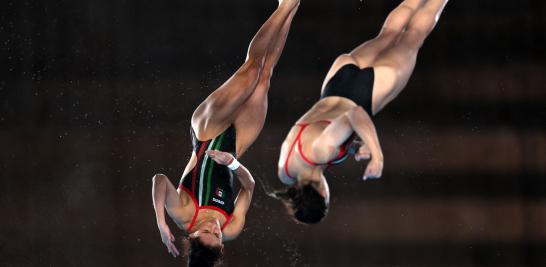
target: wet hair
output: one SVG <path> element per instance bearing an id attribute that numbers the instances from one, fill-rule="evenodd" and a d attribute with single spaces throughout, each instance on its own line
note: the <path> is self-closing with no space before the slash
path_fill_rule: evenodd
<path id="1" fill-rule="evenodd" d="M 288 210 L 289 215 L 297 222 L 307 224 L 314 224 L 318 223 L 324 219 L 328 211 L 328 207 L 323 196 L 321 196 L 317 190 L 310 184 L 289 187 L 288 189 L 274 192 L 272 196 L 280 200 L 284 203 Z"/>
<path id="2" fill-rule="evenodd" d="M 186 238 L 186 243 L 184 247 L 187 249 L 186 254 L 188 258 L 188 267 L 212 267 L 216 266 L 220 263 L 223 256 L 222 246 L 207 246 L 198 238 L 192 237 Z"/>

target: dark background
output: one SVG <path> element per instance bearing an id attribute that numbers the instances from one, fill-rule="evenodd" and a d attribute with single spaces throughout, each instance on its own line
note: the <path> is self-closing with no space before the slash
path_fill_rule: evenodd
<path id="1" fill-rule="evenodd" d="M 249 40 L 278 4 L 274 0 L 142 1 L 69 0 L 3 1 L 0 15 L 0 266 L 182 266 L 183 259 L 168 257 L 156 227 L 151 198 L 151 176 L 157 172 L 166 173 L 176 185 L 190 154 L 189 119 L 195 107 L 238 68 L 244 59 Z M 462 1 L 452 0 L 419 54 L 416 70 L 403 93 L 374 118 L 386 159 L 383 179 L 363 182 L 359 179 L 365 166 L 351 161 L 327 171 L 332 193 L 331 211 L 325 222 L 313 227 L 299 226 L 288 220 L 280 203 L 266 197 L 261 186 L 257 188 L 245 230 L 237 240 L 226 244 L 225 266 L 546 266 L 546 56 L 546 1 L 526 0 L 514 1 L 498 0 Z M 268 189 L 280 186 L 275 174 L 280 144 L 292 123 L 318 98 L 322 79 L 335 57 L 376 35 L 386 15 L 400 1 L 370 0 L 303 0 L 272 82 L 268 119 L 261 136 L 241 160 Z"/>

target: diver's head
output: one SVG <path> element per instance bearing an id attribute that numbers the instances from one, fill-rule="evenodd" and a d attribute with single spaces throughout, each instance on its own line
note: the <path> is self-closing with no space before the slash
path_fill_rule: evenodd
<path id="1" fill-rule="evenodd" d="M 321 170 L 317 168 L 318 171 L 304 172 L 298 175 L 298 182 L 292 186 L 280 191 L 273 193 L 274 197 L 282 201 L 287 208 L 289 214 L 296 222 L 306 224 L 314 224 L 318 223 L 324 219 L 328 211 L 329 203 L 329 193 L 328 186 Z"/>
<path id="2" fill-rule="evenodd" d="M 211 267 L 218 264 L 223 255 L 223 248 L 221 228 L 217 219 L 214 220 L 204 221 L 194 227 L 195 231 L 188 236 L 189 243 L 187 255 L 188 255 L 188 267 Z"/>

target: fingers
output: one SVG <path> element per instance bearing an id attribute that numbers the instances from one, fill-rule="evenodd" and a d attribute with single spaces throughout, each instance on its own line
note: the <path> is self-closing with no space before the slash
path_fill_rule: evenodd
<path id="1" fill-rule="evenodd" d="M 364 174 L 363 178 L 362 178 L 363 180 L 374 179 L 379 179 L 380 177 L 379 175 L 375 174 Z"/>
<path id="2" fill-rule="evenodd" d="M 374 179 L 379 179 L 381 175 L 376 173 L 366 172 L 362 178 L 363 180 Z"/>
<path id="3" fill-rule="evenodd" d="M 217 156 L 221 153 L 223 152 L 216 150 L 207 150 L 206 153 L 211 157 Z"/>
<path id="4" fill-rule="evenodd" d="M 173 242 L 176 240 L 173 234 L 171 233 L 169 228 L 168 227 L 161 229 L 161 234 L 162 242 L 164 243 L 168 250 L 168 253 L 172 255 L 173 257 L 177 257 L 180 254 Z"/>
<path id="5" fill-rule="evenodd" d="M 234 158 L 231 154 L 226 152 L 215 150 L 210 150 L 206 151 L 207 155 L 213 160 L 219 164 L 225 165 L 229 165 L 233 160 Z"/>
<path id="6" fill-rule="evenodd" d="M 355 154 L 355 160 L 358 161 L 367 160 L 371 158 L 371 154 L 369 153 L 365 154 L 367 153 L 362 153 L 358 152 L 360 153 Z"/>
<path id="7" fill-rule="evenodd" d="M 371 154 L 371 150 L 369 148 L 366 144 L 362 144 L 359 148 L 358 154 L 359 153 L 360 154 Z"/>
<path id="8" fill-rule="evenodd" d="M 170 245 L 169 252 L 174 256 L 172 257 L 176 257 L 180 254 L 178 250 L 174 244 L 172 243 L 170 243 Z"/>
<path id="9" fill-rule="evenodd" d="M 212 159 L 216 162 L 221 164 L 225 158 L 225 155 L 222 154 L 222 152 L 214 150 L 208 150 L 206 152 L 211 159 Z"/>
<path id="10" fill-rule="evenodd" d="M 366 169 L 363 178 L 363 180 L 372 179 L 376 179 L 381 177 L 382 173 L 382 165 L 378 165 L 371 163 L 370 163 Z"/>
<path id="11" fill-rule="evenodd" d="M 170 241 L 169 239 L 165 244 L 168 250 L 168 253 L 172 255 L 173 257 L 177 257 L 180 254 L 178 250 L 174 244 L 173 242 L 175 241 L 173 236 Z"/>
<path id="12" fill-rule="evenodd" d="M 356 154 L 355 152 L 355 160 L 358 161 L 367 160 L 371 158 L 371 152 L 370 150 L 365 143 L 361 143 L 361 144 L 357 152 Z"/>
<path id="13" fill-rule="evenodd" d="M 179 254 L 178 250 L 176 248 L 173 244 L 171 244 L 167 246 L 168 249 L 168 253 L 172 255 L 173 257 L 177 257 Z"/>
<path id="14" fill-rule="evenodd" d="M 166 244 L 168 251 L 168 253 L 172 255 L 173 255 L 174 258 L 174 252 L 172 252 L 171 248 L 170 243 L 168 243 Z"/>

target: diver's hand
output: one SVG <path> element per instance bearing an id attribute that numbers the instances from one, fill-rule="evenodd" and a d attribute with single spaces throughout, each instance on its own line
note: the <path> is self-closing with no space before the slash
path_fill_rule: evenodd
<path id="1" fill-rule="evenodd" d="M 225 165 L 226 166 L 232 163 L 235 158 L 234 158 L 232 154 L 225 152 L 217 150 L 208 150 L 206 152 L 209 157 L 217 163 L 221 165 Z"/>
<path id="2" fill-rule="evenodd" d="M 363 178 L 363 180 L 372 179 L 376 179 L 381 177 L 383 168 L 383 160 L 381 159 L 376 159 L 372 158 L 369 162 L 365 171 Z"/>
<path id="3" fill-rule="evenodd" d="M 180 254 L 173 242 L 175 241 L 174 235 L 171 232 L 167 224 L 160 224 L 159 227 L 160 232 L 162 241 L 165 245 L 167 248 L 169 253 L 173 255 L 173 257 L 177 257 Z"/>
<path id="4" fill-rule="evenodd" d="M 367 160 L 371 158 L 371 152 L 369 148 L 364 142 L 361 141 L 357 144 L 359 144 L 358 150 L 355 154 L 354 157 L 357 162 L 360 161 Z"/>

